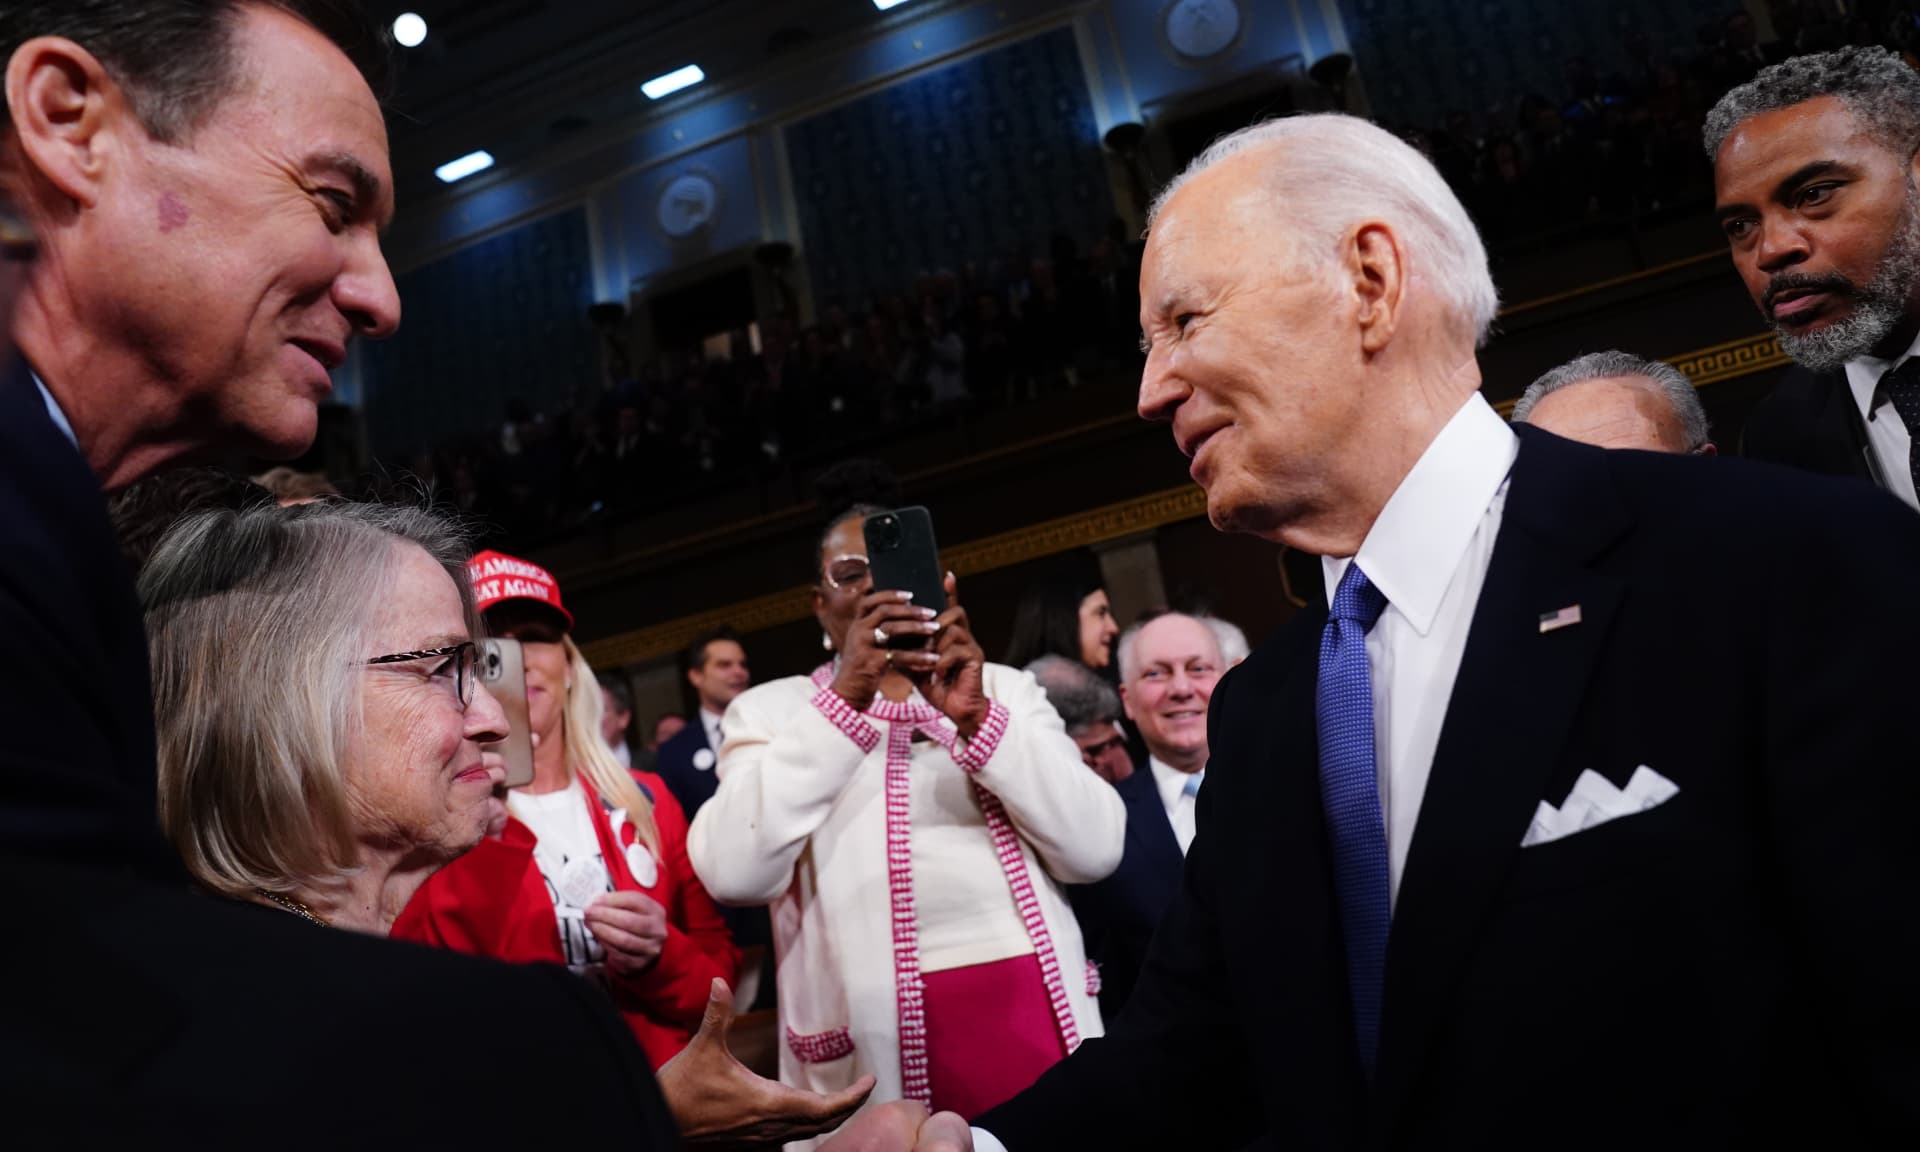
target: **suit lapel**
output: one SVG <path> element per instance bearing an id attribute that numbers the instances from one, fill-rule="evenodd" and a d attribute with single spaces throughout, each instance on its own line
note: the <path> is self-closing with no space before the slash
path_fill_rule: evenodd
<path id="1" fill-rule="evenodd" d="M 1624 585 L 1593 568 L 1593 561 L 1632 525 L 1614 489 L 1603 454 L 1525 428 L 1497 541 L 1453 689 L 1399 890 L 1389 942 L 1375 1118 L 1389 1126 L 1420 1074 L 1424 1058 L 1485 917 L 1560 755 L 1624 593 Z M 1543 631 L 1541 616 L 1578 605 L 1580 622 Z"/>
<path id="2" fill-rule="evenodd" d="M 1172 825 L 1160 796 L 1158 783 L 1149 764 L 1143 760 L 1133 774 L 1116 786 L 1129 809 L 1129 827 L 1138 829 L 1136 836 L 1146 864 L 1157 871 L 1177 875 L 1182 857 Z"/>

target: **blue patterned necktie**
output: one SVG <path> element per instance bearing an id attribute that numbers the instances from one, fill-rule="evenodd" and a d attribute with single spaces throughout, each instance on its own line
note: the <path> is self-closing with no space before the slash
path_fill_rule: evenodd
<path id="1" fill-rule="evenodd" d="M 1332 846 L 1334 885 L 1345 948 L 1356 1039 L 1367 1079 L 1372 1079 L 1378 1047 L 1390 911 L 1388 852 L 1376 775 L 1374 709 L 1366 647 L 1367 634 L 1385 607 L 1385 599 L 1355 563 L 1350 563 L 1336 590 L 1321 643 L 1316 701 L 1323 810 Z"/>

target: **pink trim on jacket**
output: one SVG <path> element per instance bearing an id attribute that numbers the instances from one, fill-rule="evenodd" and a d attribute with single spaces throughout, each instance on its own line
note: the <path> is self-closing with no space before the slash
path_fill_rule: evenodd
<path id="1" fill-rule="evenodd" d="M 909 790 L 913 736 L 920 732 L 944 746 L 970 778 L 988 763 L 1008 727 L 1010 713 L 995 701 L 972 740 L 962 741 L 951 720 L 924 701 L 890 701 L 877 698 L 863 715 L 831 689 L 833 666 L 831 662 L 816 669 L 811 677 L 818 690 L 811 703 L 866 753 L 878 744 L 878 732 L 867 719 L 887 722 L 887 754 L 885 783 L 888 878 L 893 934 L 903 1097 L 931 1104 L 924 1003 L 911 863 Z M 1079 1046 L 1080 1039 L 1053 945 L 1020 846 L 1019 838 L 998 797 L 974 781 L 973 788 L 1006 878 L 1033 945 L 1060 1035 L 1069 1054 Z"/>

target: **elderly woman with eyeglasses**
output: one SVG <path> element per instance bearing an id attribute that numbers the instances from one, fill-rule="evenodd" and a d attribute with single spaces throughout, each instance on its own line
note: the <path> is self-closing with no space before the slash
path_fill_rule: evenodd
<path id="1" fill-rule="evenodd" d="M 458 537 L 425 511 L 349 505 L 307 516 L 268 511 L 196 517 L 169 533 L 142 574 L 158 722 L 161 823 L 199 885 L 230 898 L 272 905 L 319 924 L 384 935 L 426 878 L 481 841 L 500 770 L 482 758 L 482 745 L 503 738 L 507 723 L 498 703 L 474 683 L 476 615 L 462 584 L 464 549 Z"/>
<path id="2" fill-rule="evenodd" d="M 396 936 L 506 960 L 559 963 L 608 990 L 655 1066 L 666 1063 L 690 1041 L 701 1021 L 714 979 L 733 980 L 739 957 L 724 921 L 687 861 L 685 816 L 659 776 L 622 768 L 601 735 L 602 697 L 598 682 L 570 634 L 574 623 L 551 572 L 523 559 L 491 551 L 475 556 L 467 565 L 476 600 L 489 633 L 519 641 L 523 657 L 528 725 L 535 742 L 533 781 L 509 792 L 496 834 L 428 882 L 393 929 Z"/>
<path id="3" fill-rule="evenodd" d="M 812 674 L 763 684 L 737 697 L 725 717 L 717 793 L 695 817 L 689 846 L 695 868 L 718 900 L 774 904 L 783 1081 L 817 1091 L 833 1091 L 868 1073 L 878 1077 L 877 1100 L 905 1098 L 970 1118 L 1020 1091 L 1102 1025 L 1078 927 L 1059 885 L 1093 882 L 1112 872 L 1121 857 L 1125 816 L 1118 794 L 1082 766 L 1077 748 L 1031 675 L 985 662 L 948 576 L 949 608 L 938 614 L 873 586 L 864 543 L 863 520 L 880 509 L 857 507 L 831 522 L 819 546 L 813 604 L 832 657 Z M 893 637 L 922 638 L 920 649 L 890 646 Z"/>
<path id="4" fill-rule="evenodd" d="M 495 789 L 503 776 L 481 749 L 505 734 L 506 717 L 474 673 L 478 618 L 462 539 L 443 519 L 423 510 L 336 503 L 204 513 L 181 522 L 162 540 L 141 575 L 158 725 L 160 820 L 195 883 L 212 894 L 277 909 L 323 932 L 339 928 L 384 937 L 433 874 L 476 847 L 502 811 Z M 830 1097 L 805 1093 L 753 1076 L 725 1050 L 730 1001 L 724 982 L 714 979 L 698 1035 L 659 1072 L 660 1088 L 689 1144 L 777 1143 L 833 1129 L 863 1102 L 872 1083 L 861 1081 Z M 925 1111 L 870 1112 L 840 1146 L 861 1150 L 875 1131 L 913 1130 Z M 640 1055 L 615 1023 L 580 1059 L 640 1065 Z M 370 1055 L 383 1044 L 430 1045 L 432 1037 L 368 1037 Z M 512 1068 L 489 1063 L 489 1075 L 512 1088 Z M 621 860 L 644 871 L 639 855 L 622 849 Z"/>

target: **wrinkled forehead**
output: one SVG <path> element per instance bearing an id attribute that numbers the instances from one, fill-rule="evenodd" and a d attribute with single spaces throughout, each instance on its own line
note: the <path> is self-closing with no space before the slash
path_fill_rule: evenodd
<path id="1" fill-rule="evenodd" d="M 840 556 L 852 556 L 867 557 L 867 550 L 864 534 L 864 517 L 853 516 L 835 526 L 828 535 L 822 559 L 827 563 Z"/>
<path id="2" fill-rule="evenodd" d="M 385 183 L 387 179 L 388 138 L 383 109 L 365 78 L 344 52 L 317 29 L 287 13 L 264 5 L 252 4 L 242 7 L 235 26 L 236 92 L 215 111 L 214 119 L 233 118 L 249 120 L 254 130 L 265 130 L 311 151 L 348 150 Z"/>
<path id="3" fill-rule="evenodd" d="M 1820 160 L 1849 160 L 1875 153 L 1892 153 L 1891 146 L 1872 132 L 1871 126 L 1838 96 L 1820 96 L 1788 106 L 1757 113 L 1737 123 L 1722 142 L 1715 158 L 1715 176 L 1724 194 L 1729 183 L 1751 181 L 1768 182 Z"/>
<path id="4" fill-rule="evenodd" d="M 1214 632 L 1202 621 L 1185 615 L 1171 614 L 1154 619 L 1143 627 L 1136 640 L 1139 666 L 1157 664 L 1183 666 L 1196 660 L 1216 662 L 1220 659 L 1220 650 Z"/>

